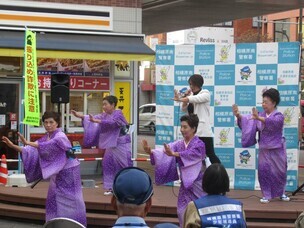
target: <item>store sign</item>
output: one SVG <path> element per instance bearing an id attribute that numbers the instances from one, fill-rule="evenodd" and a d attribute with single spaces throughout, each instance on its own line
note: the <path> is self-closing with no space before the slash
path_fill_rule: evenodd
<path id="1" fill-rule="evenodd" d="M 74 29 L 108 31 L 113 31 L 113 7 L 83 5 L 77 4 L 68 4 L 45 2 L 37 2 L 5 0 L 0 0 L 0 25 L 6 25 L 34 27 L 70 29 Z"/>
<path id="2" fill-rule="evenodd" d="M 130 77 L 131 74 L 130 61 L 124 61 L 118 60 L 120 61 L 115 61 L 115 69 L 114 71 L 115 77 Z"/>
<path id="3" fill-rule="evenodd" d="M 99 90 L 97 91 L 104 90 L 110 90 L 109 82 L 109 78 L 107 77 L 88 77 L 74 76 L 70 76 L 70 90 Z M 39 89 L 47 89 L 47 90 L 51 89 L 51 76 L 39 76 L 38 79 L 38 83 Z"/>
<path id="4" fill-rule="evenodd" d="M 199 27 L 197 28 L 190 29 L 186 30 L 183 30 L 172 32 L 167 33 L 167 45 L 192 44 L 230 44 L 234 43 L 234 29 L 232 28 L 216 27 Z"/>
<path id="5" fill-rule="evenodd" d="M 127 121 L 130 123 L 130 119 L 131 109 L 130 110 L 131 104 L 131 92 L 130 94 L 131 88 L 131 82 L 129 81 L 115 81 L 114 85 L 115 89 L 115 95 L 118 99 L 117 108 L 121 109 Z"/>
<path id="6" fill-rule="evenodd" d="M 9 113 L 9 120 L 12 121 L 16 121 L 17 119 L 17 114 L 15 113 Z"/>
<path id="7" fill-rule="evenodd" d="M 37 68 L 36 45 L 36 33 L 26 29 L 25 35 L 24 60 L 24 103 L 25 117 L 22 123 L 39 127 L 40 123 L 40 109 L 39 94 L 38 87 Z"/>

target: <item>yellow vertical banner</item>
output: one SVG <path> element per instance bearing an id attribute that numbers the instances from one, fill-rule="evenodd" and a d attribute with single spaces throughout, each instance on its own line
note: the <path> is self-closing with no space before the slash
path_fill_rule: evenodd
<path id="1" fill-rule="evenodd" d="M 22 123 L 36 126 L 40 126 L 40 113 L 39 90 L 38 83 L 37 68 L 36 45 L 36 33 L 26 29 L 25 35 L 24 66 L 24 95 L 25 117 Z"/>
<path id="2" fill-rule="evenodd" d="M 131 99 L 131 82 L 125 81 L 115 81 L 114 86 L 115 95 L 118 99 L 118 101 L 117 108 L 121 109 L 128 123 L 130 123 L 130 117 L 131 107 L 130 103 Z"/>

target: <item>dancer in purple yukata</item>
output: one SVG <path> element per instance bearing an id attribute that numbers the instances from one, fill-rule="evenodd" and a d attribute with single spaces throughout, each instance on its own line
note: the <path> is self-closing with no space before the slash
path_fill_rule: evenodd
<path id="1" fill-rule="evenodd" d="M 131 153 L 131 140 L 130 135 L 126 132 L 128 124 L 121 110 L 115 110 L 118 101 L 117 97 L 111 95 L 103 98 L 103 113 L 94 116 L 92 115 L 83 115 L 73 110 L 70 111 L 74 116 L 82 119 L 84 130 L 84 146 L 89 147 L 95 146 L 101 149 L 105 149 L 105 153 L 103 159 L 103 186 L 105 190 L 104 195 L 112 195 L 112 187 L 115 176 L 121 169 L 132 166 Z"/>
<path id="2" fill-rule="evenodd" d="M 72 148 L 70 141 L 60 128 L 60 114 L 53 112 L 45 112 L 41 119 L 46 130 L 46 134 L 35 142 L 28 141 L 19 133 L 18 133 L 20 141 L 24 144 L 24 148 L 14 144 L 6 137 L 2 137 L 2 141 L 12 148 L 21 153 L 22 159 L 24 166 L 24 172 L 28 183 L 30 183 L 42 179 L 50 179 L 50 183 L 46 203 L 46 222 L 54 218 L 63 217 L 73 219 L 86 226 L 86 210 L 82 194 L 80 170 L 80 164 L 78 160 L 68 156 L 68 151 Z"/>
<path id="3" fill-rule="evenodd" d="M 242 131 L 242 147 L 248 147 L 254 145 L 256 142 L 256 132 L 259 131 L 259 137 L 258 141 L 259 143 L 258 166 L 258 177 L 263 197 L 260 201 L 262 203 L 269 203 L 269 200 L 279 196 L 282 201 L 290 201 L 289 197 L 285 195 L 285 187 L 287 179 L 287 160 L 285 140 L 283 133 L 284 118 L 283 114 L 276 109 L 276 108 L 280 101 L 280 95 L 278 90 L 272 88 L 265 91 L 262 95 L 263 99 L 262 106 L 264 111 L 259 114 L 256 108 L 252 108 L 252 114 L 247 116 L 241 115 L 237 105 L 232 106 L 234 115 L 237 117 L 237 121 L 239 126 Z"/>
<path id="4" fill-rule="evenodd" d="M 183 220 L 184 212 L 189 202 L 197 199 L 205 194 L 202 188 L 202 179 L 203 175 L 202 168 L 202 162 L 206 156 L 205 145 L 195 134 L 198 126 L 199 120 L 196 114 L 192 114 L 188 115 L 185 115 L 180 118 L 181 124 L 181 128 L 180 130 L 184 140 L 178 140 L 168 144 L 164 144 L 164 148 L 151 150 L 146 140 L 141 141 L 145 152 L 150 155 L 152 165 L 155 165 L 155 182 L 159 185 L 178 180 L 179 178 L 177 168 L 179 168 L 180 172 L 181 186 L 179 192 L 177 206 L 177 210 L 180 226 L 183 226 Z"/>

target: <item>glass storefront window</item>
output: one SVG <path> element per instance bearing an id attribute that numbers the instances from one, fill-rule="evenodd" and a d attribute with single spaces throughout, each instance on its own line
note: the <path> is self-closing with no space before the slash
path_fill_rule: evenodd
<path id="1" fill-rule="evenodd" d="M 58 104 L 55 104 L 51 102 L 51 97 L 50 93 L 47 93 L 46 96 L 46 106 L 45 104 L 46 109 L 44 110 L 49 111 L 53 111 L 57 112 L 58 110 Z M 42 114 L 43 116 L 43 113 Z"/>
<path id="2" fill-rule="evenodd" d="M 88 114 L 92 114 L 94 115 L 98 114 L 102 112 L 102 103 L 103 93 L 98 92 L 94 92 L 92 93 L 88 93 L 87 98 L 88 103 L 87 104 L 87 112 Z"/>
<path id="3" fill-rule="evenodd" d="M 285 19 L 283 20 L 277 20 L 275 24 L 274 25 L 274 41 L 277 42 L 289 42 L 290 32 L 290 23 L 289 25 L 290 19 Z"/>
<path id="4" fill-rule="evenodd" d="M 83 114 L 85 114 L 84 111 L 84 93 L 71 93 L 70 96 L 70 101 L 69 106 L 70 110 L 68 110 L 67 109 L 67 113 L 69 113 L 71 109 L 72 110 L 74 110 Z M 82 127 L 81 119 L 77 118 L 72 115 L 70 115 L 69 122 L 69 127 Z"/>
<path id="5" fill-rule="evenodd" d="M 83 132 L 82 124 L 81 119 L 77 118 L 70 114 L 70 110 L 74 110 L 83 114 L 91 114 L 95 115 L 102 112 L 102 98 L 110 94 L 108 91 L 99 91 L 97 92 L 70 92 L 70 96 L 69 103 L 65 105 L 61 103 L 61 109 L 59 110 L 63 113 L 62 118 L 62 126 L 68 133 L 79 132 Z M 51 101 L 51 97 L 50 92 L 40 92 L 40 97 L 41 117 L 45 111 L 53 111 L 58 112 L 58 104 L 53 104 Z M 31 127 L 31 133 L 44 133 L 45 131 L 42 124 L 38 127 Z"/>

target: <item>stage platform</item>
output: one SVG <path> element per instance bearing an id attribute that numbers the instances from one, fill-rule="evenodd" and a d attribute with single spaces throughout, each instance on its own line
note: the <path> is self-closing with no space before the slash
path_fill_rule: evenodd
<path id="1" fill-rule="evenodd" d="M 262 204 L 258 201 L 261 196 L 260 191 L 238 190 L 231 190 L 228 194 L 229 197 L 242 201 L 244 205 L 247 222 L 249 228 L 258 227 L 294 227 L 294 223 L 299 214 L 304 210 L 304 193 L 300 191 L 295 196 L 291 196 L 291 202 L 283 202 L 277 199 L 267 204 Z M 41 182 L 33 189 L 29 187 L 10 187 L 0 186 L 0 216 L 14 220 L 30 220 L 40 224 L 44 223 L 45 210 L 44 209 L 45 200 L 49 183 L 45 181 Z M 110 203 L 111 196 L 104 196 L 101 181 L 96 181 L 96 188 L 83 188 L 84 198 L 86 203 L 88 227 L 111 227 L 116 219 L 116 215 Z M 170 186 L 154 186 L 153 205 L 151 210 L 146 219 L 148 225 L 152 227 L 156 224 L 165 222 L 178 223 L 176 212 L 176 205 L 178 192 L 179 188 Z"/>

